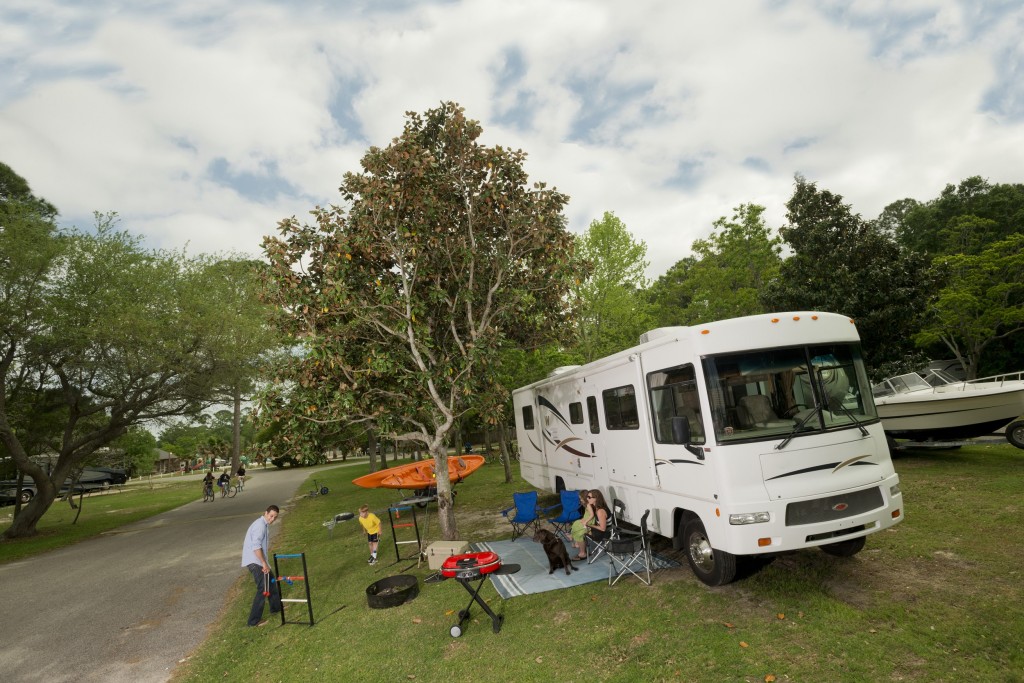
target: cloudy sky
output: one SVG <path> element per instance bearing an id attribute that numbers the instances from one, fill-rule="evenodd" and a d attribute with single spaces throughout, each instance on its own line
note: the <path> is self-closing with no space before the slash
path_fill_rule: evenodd
<path id="1" fill-rule="evenodd" d="M 65 224 L 88 228 L 93 211 L 118 211 L 125 229 L 145 235 L 150 246 L 258 254 L 262 236 L 274 232 L 277 221 L 338 200 L 337 186 L 370 145 L 385 145 L 402 130 L 404 112 L 455 100 L 484 126 L 483 143 L 521 148 L 529 154 L 527 172 L 570 195 L 570 228 L 579 233 L 606 211 L 614 211 L 648 248 L 653 278 L 687 254 L 694 239 L 708 235 L 712 221 L 746 202 L 763 204 L 772 227 L 782 224 L 795 172 L 842 196 L 867 219 L 895 199 L 934 199 L 945 185 L 978 174 L 994 182 L 1024 182 L 1024 4 L 1017 0 L 738 0 L 727 2 L 680 0 L 173 0 L 4 0 L 0 7 L 0 157 L 59 209 Z"/>

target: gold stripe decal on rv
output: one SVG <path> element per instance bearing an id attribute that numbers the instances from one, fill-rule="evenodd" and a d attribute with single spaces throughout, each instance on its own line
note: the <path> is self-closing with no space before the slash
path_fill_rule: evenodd
<path id="1" fill-rule="evenodd" d="M 866 458 L 872 457 L 869 454 L 863 454 L 846 460 L 836 465 L 832 471 L 834 473 L 843 468 L 847 466 L 858 462 Z"/>

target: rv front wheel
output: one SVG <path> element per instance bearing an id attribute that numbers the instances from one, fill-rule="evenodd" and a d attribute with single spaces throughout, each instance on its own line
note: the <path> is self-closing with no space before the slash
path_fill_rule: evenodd
<path id="1" fill-rule="evenodd" d="M 694 574 L 704 583 L 710 586 L 719 586 L 729 583 L 734 579 L 736 572 L 736 557 L 730 553 L 714 549 L 711 545 L 705 529 L 701 521 L 697 518 L 693 518 L 685 524 L 683 536 L 687 553 L 687 560 Z"/>
<path id="2" fill-rule="evenodd" d="M 865 547 L 865 536 L 844 541 L 820 546 L 822 551 L 830 555 L 838 557 L 852 557 Z"/>

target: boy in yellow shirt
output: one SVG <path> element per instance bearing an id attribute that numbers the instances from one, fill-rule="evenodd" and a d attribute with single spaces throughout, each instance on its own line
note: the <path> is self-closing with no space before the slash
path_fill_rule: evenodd
<path id="1" fill-rule="evenodd" d="M 376 515 L 369 511 L 369 505 L 362 505 L 359 510 L 359 522 L 367 534 L 367 538 L 371 555 L 367 562 L 372 565 L 377 563 L 377 552 L 381 527 L 380 519 Z"/>

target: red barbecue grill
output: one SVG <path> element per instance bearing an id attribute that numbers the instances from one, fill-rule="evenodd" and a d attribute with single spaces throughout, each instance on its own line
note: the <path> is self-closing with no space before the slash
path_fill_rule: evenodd
<path id="1" fill-rule="evenodd" d="M 480 597 L 479 593 L 488 576 L 517 573 L 521 567 L 516 564 L 502 565 L 499 556 L 493 552 L 477 552 L 452 556 L 443 563 L 438 581 L 453 577 L 464 587 L 471 597 L 467 607 L 459 612 L 459 622 L 450 629 L 452 637 L 462 636 L 462 625 L 469 617 L 473 602 L 477 603 L 492 620 L 492 629 L 494 633 L 500 632 L 504 616 L 496 615 Z M 480 580 L 474 588 L 469 582 Z"/>

